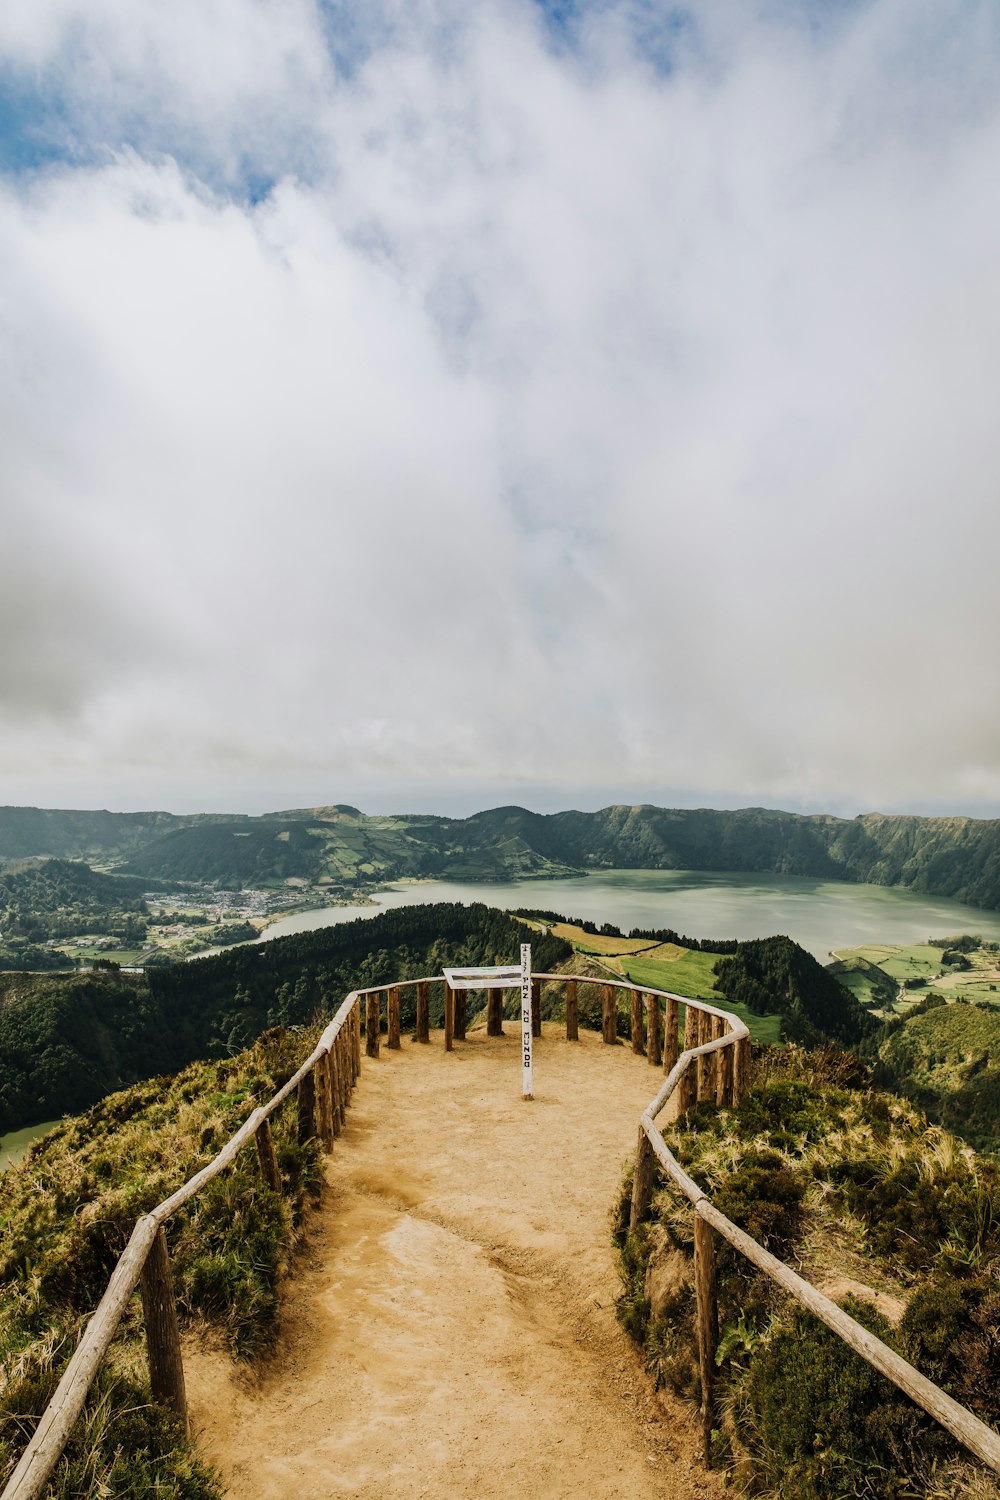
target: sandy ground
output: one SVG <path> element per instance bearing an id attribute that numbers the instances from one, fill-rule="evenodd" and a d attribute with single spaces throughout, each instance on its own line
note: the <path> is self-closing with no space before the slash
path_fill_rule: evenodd
<path id="1" fill-rule="evenodd" d="M 286 1294 L 278 1350 L 260 1372 L 236 1372 L 226 1359 L 191 1343 L 185 1353 L 194 1428 L 201 1448 L 237 1500 L 305 1500 L 315 1496 L 396 1497 L 577 1497 L 673 1500 L 722 1495 L 722 1482 L 701 1465 L 694 1413 L 654 1393 L 633 1347 L 615 1322 L 616 1274 L 608 1214 L 637 1131 L 637 1120 L 662 1076 L 623 1046 L 608 1050 L 590 1033 L 569 1045 L 553 1024 L 536 1047 L 534 1100 L 521 1100 L 518 1037 L 510 1021 L 504 1038 L 488 1039 L 480 1029 L 445 1055 L 442 1037 L 364 1062 L 346 1127 L 327 1165 L 328 1190 Z"/>

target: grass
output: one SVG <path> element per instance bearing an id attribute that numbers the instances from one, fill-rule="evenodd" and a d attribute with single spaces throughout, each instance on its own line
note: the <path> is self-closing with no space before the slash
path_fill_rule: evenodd
<path id="1" fill-rule="evenodd" d="M 1000 1003 L 1000 967 L 992 948 L 968 953 L 969 969 L 950 969 L 942 964 L 942 948 L 935 944 L 892 945 L 870 944 L 836 953 L 836 976 L 861 1002 L 872 1006 L 885 1014 L 903 1015 L 933 988 L 951 998 Z M 890 998 L 880 980 L 883 975 L 904 988 L 895 999 Z"/>
<path id="2" fill-rule="evenodd" d="M 848 1312 L 994 1426 L 1000 1416 L 1000 1288 L 1000 1167 L 980 1159 L 905 1103 L 876 1090 L 856 1060 L 831 1048 L 811 1055 L 796 1047 L 754 1048 L 752 1087 L 735 1110 L 701 1103 L 664 1133 L 670 1150 L 724 1213 L 812 1280 L 840 1281 Z M 719 1426 L 712 1443 L 717 1461 L 730 1467 L 737 1491 L 791 1500 L 910 1500 L 999 1494 L 937 1425 L 918 1411 L 810 1315 L 777 1294 L 771 1282 L 723 1244 L 717 1258 L 720 1334 L 716 1374 Z M 640 1344 L 655 1379 L 696 1404 L 701 1399 L 694 1314 L 691 1208 L 664 1179 L 654 1194 L 651 1220 L 628 1234 L 626 1194 L 613 1220 L 621 1257 L 620 1320 Z M 903 1312 L 898 1327 L 889 1326 L 870 1306 L 876 1291 L 889 1293 Z"/>
<path id="3" fill-rule="evenodd" d="M 314 1045 L 315 1032 L 274 1030 L 245 1052 L 216 1062 L 193 1064 L 174 1078 L 157 1078 L 108 1097 L 85 1114 L 66 1121 L 30 1148 L 23 1161 L 0 1176 L 0 1355 L 5 1377 L 0 1393 L 0 1484 L 8 1477 L 33 1426 L 29 1418 L 43 1409 L 138 1217 L 165 1198 L 211 1159 L 256 1106 L 270 1098 Z M 298 1143 L 295 1097 L 271 1121 L 283 1187 L 280 1195 L 263 1186 L 253 1146 L 170 1221 L 167 1232 L 180 1315 L 214 1324 L 235 1356 L 250 1357 L 265 1348 L 274 1332 L 279 1286 L 297 1242 L 306 1204 L 320 1189 L 318 1143 Z M 82 1494 L 185 1496 L 185 1500 L 214 1500 L 220 1490 L 167 1413 L 151 1404 L 144 1361 L 142 1322 L 136 1293 L 47 1495 L 63 1500 Z"/>
<path id="4" fill-rule="evenodd" d="M 672 945 L 660 945 L 656 952 L 660 954 L 673 948 L 677 956 L 669 958 L 646 956 L 622 959 L 620 966 L 627 977 L 637 984 L 665 990 L 718 1005 L 739 1016 L 747 1025 L 754 1041 L 773 1043 L 780 1041 L 781 1018 L 778 1014 L 759 1015 L 726 1000 L 714 987 L 715 966 L 719 960 L 719 955 L 689 950 Z"/>
<path id="5" fill-rule="evenodd" d="M 590 933 L 579 927 L 565 922 L 553 923 L 551 930 L 553 935 L 571 943 L 578 952 L 603 956 L 612 955 L 616 956 L 632 954 L 645 950 L 650 950 L 653 946 L 648 939 L 635 939 Z"/>

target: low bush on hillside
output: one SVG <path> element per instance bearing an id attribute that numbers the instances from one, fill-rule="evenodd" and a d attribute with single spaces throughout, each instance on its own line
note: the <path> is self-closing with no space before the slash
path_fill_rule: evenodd
<path id="1" fill-rule="evenodd" d="M 47 1402 L 137 1220 L 208 1162 L 257 1106 L 267 1101 L 295 1071 L 316 1042 L 316 1032 L 277 1028 L 244 1053 L 219 1061 L 193 1064 L 174 1078 L 155 1079 L 108 1097 L 84 1115 L 68 1121 L 31 1148 L 23 1163 L 0 1176 L 0 1354 L 5 1381 L 0 1389 L 0 1483 L 7 1478 Z M 274 1332 L 279 1282 L 293 1252 L 305 1208 L 321 1183 L 317 1142 L 298 1143 L 294 1098 L 271 1121 L 283 1184 L 281 1194 L 263 1187 L 253 1146 L 169 1222 L 167 1233 L 180 1315 L 212 1322 L 236 1356 L 252 1356 L 266 1345 Z M 47 1493 L 58 1500 L 81 1495 L 218 1497 L 216 1479 L 194 1456 L 175 1421 L 150 1401 L 139 1296 L 136 1292 Z"/>
<path id="2" fill-rule="evenodd" d="M 672 1153 L 726 1216 L 816 1284 L 840 1281 L 839 1299 L 852 1315 L 985 1421 L 1000 1425 L 1000 1169 L 963 1146 L 904 1102 L 877 1091 L 857 1060 L 829 1048 L 814 1054 L 788 1048 L 754 1049 L 753 1086 L 734 1110 L 702 1102 L 663 1133 Z M 812 1316 L 794 1304 L 720 1237 L 716 1237 L 720 1335 L 718 1354 L 716 1457 L 731 1467 L 747 1491 L 795 1500 L 823 1500 L 1000 1495 L 942 1430 Z M 656 1381 L 696 1404 L 702 1400 L 696 1341 L 692 1207 L 664 1177 L 654 1195 L 651 1219 L 628 1233 L 628 1181 L 613 1219 L 622 1279 L 619 1318 L 641 1345 Z M 894 1328 L 875 1309 L 876 1293 L 888 1293 L 905 1312 Z"/>

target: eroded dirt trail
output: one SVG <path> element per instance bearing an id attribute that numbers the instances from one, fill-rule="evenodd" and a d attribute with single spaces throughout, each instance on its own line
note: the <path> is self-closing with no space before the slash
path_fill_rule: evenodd
<path id="1" fill-rule="evenodd" d="M 624 1047 L 606 1049 L 592 1033 L 571 1045 L 549 1026 L 536 1052 L 534 1101 L 521 1101 L 518 1038 L 509 1022 L 505 1038 L 489 1039 L 478 1029 L 446 1055 L 441 1035 L 365 1062 L 344 1132 L 327 1167 L 329 1191 L 310 1228 L 308 1252 L 286 1294 L 278 1352 L 258 1376 L 236 1373 L 225 1359 L 191 1347 L 186 1356 L 193 1420 L 202 1450 L 223 1474 L 233 1500 L 308 1500 L 318 1496 L 393 1497 L 626 1497 L 636 1500 L 722 1495 L 720 1482 L 701 1468 L 692 1413 L 653 1396 L 635 1353 L 613 1317 L 617 1281 L 607 1217 L 644 1108 L 660 1076 Z"/>

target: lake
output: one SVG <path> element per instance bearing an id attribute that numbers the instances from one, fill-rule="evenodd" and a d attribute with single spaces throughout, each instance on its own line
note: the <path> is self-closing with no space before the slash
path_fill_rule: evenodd
<path id="1" fill-rule="evenodd" d="M 953 900 L 884 887 L 845 884 L 804 877 L 753 874 L 676 871 L 612 870 L 571 877 L 489 884 L 436 881 L 402 882 L 376 895 L 373 905 L 326 908 L 293 914 L 270 925 L 258 941 L 334 925 L 404 905 L 437 902 L 481 902 L 501 908 L 534 907 L 621 927 L 670 928 L 692 937 L 747 939 L 785 933 L 825 963 L 834 949 L 853 948 L 872 942 L 905 944 L 960 932 L 971 932 L 1000 941 L 1000 913 L 984 912 Z"/>
<path id="2" fill-rule="evenodd" d="M 51 1121 L 9 1132 L 0 1139 L 0 1172 L 21 1160 L 31 1142 L 45 1134 L 56 1126 L 61 1121 Z"/>

